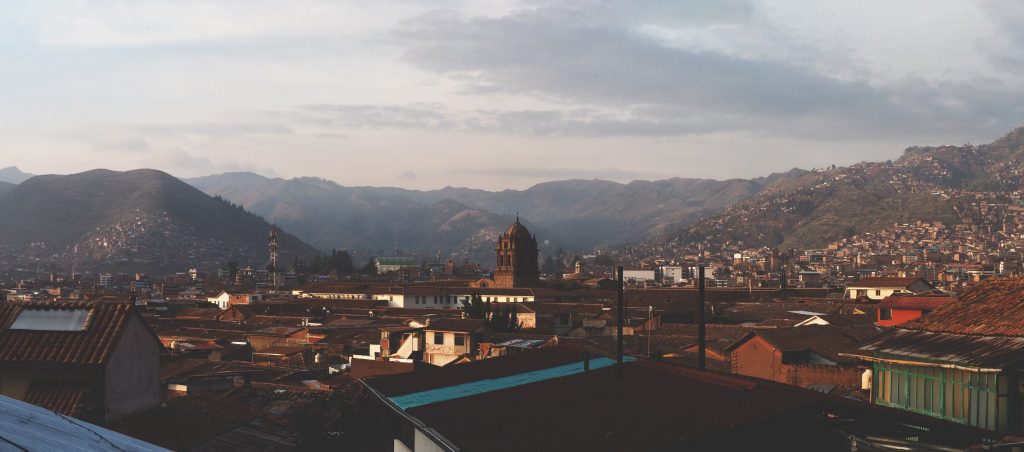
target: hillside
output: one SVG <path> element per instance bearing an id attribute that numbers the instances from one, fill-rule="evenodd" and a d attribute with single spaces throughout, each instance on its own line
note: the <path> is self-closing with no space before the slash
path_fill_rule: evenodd
<path id="1" fill-rule="evenodd" d="M 221 175 L 189 179 L 189 183 L 209 194 L 221 196 L 273 221 L 320 248 L 342 248 L 364 250 L 377 254 L 391 253 L 396 241 L 399 249 L 421 251 L 452 250 L 470 253 L 493 253 L 493 240 L 513 219 L 451 201 L 419 202 L 392 190 L 357 187 L 344 187 L 329 181 L 314 178 L 272 179 L 249 173 L 230 173 Z"/>
<path id="2" fill-rule="evenodd" d="M 910 147 L 894 162 L 867 162 L 845 167 L 812 172 L 784 184 L 779 184 L 755 197 L 695 223 L 668 238 L 677 242 L 702 242 L 713 247 L 733 242 L 748 247 L 768 246 L 786 248 L 822 247 L 830 242 L 861 233 L 876 231 L 893 224 L 920 221 L 958 222 L 972 215 L 971 203 L 984 199 L 999 199 L 1008 192 L 1024 189 L 1024 128 L 1019 128 L 988 145 Z"/>
<path id="3" fill-rule="evenodd" d="M 398 224 L 399 248 L 418 251 L 444 249 L 490 254 L 493 239 L 510 223 L 517 212 L 539 238 L 559 247 L 582 248 L 645 240 L 653 234 L 662 234 L 755 195 L 766 187 L 802 175 L 802 171 L 794 170 L 766 178 L 722 181 L 678 178 L 659 181 L 636 181 L 626 184 L 600 180 L 570 180 L 542 183 L 525 190 L 490 191 L 448 187 L 439 190 L 421 191 L 381 187 L 347 187 L 317 178 L 272 179 L 249 173 L 230 173 L 186 180 L 191 184 L 209 194 L 223 197 L 284 226 L 309 242 L 322 248 L 341 247 L 352 249 L 390 249 L 393 245 L 394 224 Z"/>
<path id="4" fill-rule="evenodd" d="M 183 270 L 196 265 L 206 269 L 215 268 L 230 260 L 259 267 L 267 263 L 266 239 L 271 227 L 267 222 L 222 200 L 215 199 L 165 173 L 154 170 L 138 170 L 123 172 L 95 170 L 77 174 L 36 176 L 19 184 L 0 196 L 0 209 L 7 217 L 0 224 L 0 242 L 7 260 L 42 254 L 69 266 L 73 263 L 77 246 L 79 263 L 83 268 L 110 269 L 126 268 L 159 271 Z M 297 254 L 308 256 L 315 254 L 315 250 L 290 234 L 281 234 L 282 259 L 286 263 Z"/>

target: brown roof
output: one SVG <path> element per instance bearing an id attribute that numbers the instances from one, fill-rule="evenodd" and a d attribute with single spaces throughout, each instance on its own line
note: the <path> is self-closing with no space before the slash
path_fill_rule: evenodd
<path id="1" fill-rule="evenodd" d="M 755 329 L 750 331 L 747 338 L 758 336 L 765 340 L 782 352 L 793 352 L 812 351 L 835 361 L 853 361 L 853 358 L 840 356 L 840 353 L 854 352 L 860 344 L 871 336 L 876 336 L 880 332 L 873 327 L 868 326 L 860 327 L 835 327 L 830 326 L 806 326 L 786 328 Z M 737 342 L 728 348 L 734 350 L 747 340 L 746 339 Z"/>
<path id="2" fill-rule="evenodd" d="M 39 406 L 63 415 L 75 417 L 80 416 L 85 409 L 89 395 L 89 389 L 85 384 L 63 381 L 33 380 L 24 394 L 23 401 L 35 405 Z"/>
<path id="3" fill-rule="evenodd" d="M 759 434 L 737 434 L 762 425 L 768 434 L 782 426 L 808 431 L 814 428 L 809 422 L 818 418 L 817 406 L 826 399 L 823 395 L 784 385 L 742 377 L 655 364 L 643 360 L 624 364 L 622 380 L 613 366 L 408 408 L 407 412 L 464 450 L 704 450 L 747 450 L 748 444 L 735 444 L 729 441 L 772 441 Z M 480 381 L 581 361 L 584 353 L 550 347 L 439 369 L 435 379 L 443 386 Z M 396 396 L 391 383 L 402 381 L 415 385 L 420 382 L 415 373 L 372 378 L 365 383 L 390 397 Z M 494 436 L 492 427 L 499 424 L 508 431 L 530 433 Z M 486 416 L 453 416 L 453 413 L 486 413 Z M 526 365 L 540 360 L 551 361 L 541 366 Z M 789 436 L 792 432 L 778 432 L 779 436 Z"/>
<path id="4" fill-rule="evenodd" d="M 705 302 L 737 302 L 768 301 L 776 299 L 793 298 L 816 298 L 827 297 L 828 289 L 805 288 L 781 290 L 777 289 L 716 288 L 708 288 L 705 292 Z M 690 288 L 666 288 L 662 289 L 629 289 L 624 292 L 624 296 L 627 306 L 652 306 L 659 309 L 694 309 L 698 303 L 699 295 L 698 289 Z"/>
<path id="5" fill-rule="evenodd" d="M 1024 336 L 1024 278 L 989 280 L 977 284 L 972 290 L 965 293 L 955 301 L 946 303 L 926 315 L 900 325 L 900 328 L 937 332 L 978 335 L 1003 336 Z"/>
<path id="6" fill-rule="evenodd" d="M 56 303 L 0 303 L 0 362 L 56 364 L 101 365 L 108 361 L 128 322 L 130 315 L 138 315 L 133 305 L 128 303 L 74 302 L 60 302 Z M 27 309 L 50 310 L 56 309 L 65 310 L 85 309 L 89 311 L 84 328 L 80 331 L 13 330 L 9 328 L 22 311 Z"/>
<path id="7" fill-rule="evenodd" d="M 848 287 L 871 287 L 894 288 L 905 288 L 913 284 L 918 281 L 924 281 L 924 279 L 920 277 L 889 277 L 883 276 L 881 277 L 865 277 L 847 284 Z"/>
<path id="8" fill-rule="evenodd" d="M 423 329 L 429 331 L 441 331 L 462 332 L 467 333 L 475 331 L 484 325 L 486 321 L 482 319 L 431 319 L 429 324 Z"/>
<path id="9" fill-rule="evenodd" d="M 912 310 L 931 311 L 948 302 L 955 301 L 956 298 L 948 296 L 890 296 L 883 300 L 879 305 L 880 308 L 889 309 L 901 309 Z"/>
<path id="10" fill-rule="evenodd" d="M 190 308 L 177 312 L 174 317 L 182 319 L 194 319 L 215 320 L 223 312 L 218 308 Z"/>

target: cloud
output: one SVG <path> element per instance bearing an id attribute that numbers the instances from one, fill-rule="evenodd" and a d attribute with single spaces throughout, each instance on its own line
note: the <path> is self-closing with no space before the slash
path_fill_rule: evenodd
<path id="1" fill-rule="evenodd" d="M 406 171 L 402 173 L 397 177 L 397 180 L 402 181 L 414 181 L 418 179 L 417 175 L 413 172 L 411 171 Z"/>
<path id="2" fill-rule="evenodd" d="M 97 151 L 111 151 L 123 153 L 147 153 L 152 150 L 148 141 L 145 137 L 139 136 L 124 137 L 119 139 L 95 144 L 92 148 Z"/>
<path id="3" fill-rule="evenodd" d="M 405 47 L 404 60 L 415 67 L 459 81 L 470 91 L 523 96 L 550 103 L 621 112 L 648 111 L 650 115 L 621 114 L 615 119 L 578 120 L 556 112 L 508 112 L 498 116 L 499 125 L 509 130 L 551 134 L 556 130 L 570 134 L 583 129 L 603 130 L 608 134 L 681 134 L 717 131 L 757 132 L 830 139 L 855 137 L 868 133 L 880 135 L 935 134 L 1005 128 L 1024 117 L 1024 94 L 998 80 L 940 81 L 908 76 L 887 87 L 865 78 L 844 78 L 823 74 L 814 68 L 784 59 L 754 59 L 701 49 L 671 47 L 622 23 L 561 4 L 556 7 L 542 7 L 497 18 L 466 17 L 456 13 L 432 13 L 409 20 L 393 36 Z"/>
<path id="4" fill-rule="evenodd" d="M 320 104 L 300 106 L 288 113 L 291 120 L 309 125 L 331 128 L 409 128 L 432 129 L 448 129 L 455 127 L 455 121 L 444 112 L 444 106 L 437 104 L 416 104 L 392 106 L 386 105 L 321 104 Z"/>

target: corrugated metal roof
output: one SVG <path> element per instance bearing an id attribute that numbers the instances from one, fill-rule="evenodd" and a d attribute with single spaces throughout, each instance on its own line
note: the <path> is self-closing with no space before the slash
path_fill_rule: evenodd
<path id="1" fill-rule="evenodd" d="M 19 451 L 17 450 L 76 452 L 80 451 L 97 452 L 104 452 L 117 449 L 128 452 L 163 451 L 168 450 L 119 433 L 75 419 L 63 416 L 39 407 L 4 396 L 0 396 L 0 451 Z"/>
<path id="2" fill-rule="evenodd" d="M 1024 337 L 1006 337 L 971 335 L 897 329 L 859 348 L 864 351 L 873 352 L 874 356 L 894 355 L 900 357 L 953 364 L 967 367 L 986 368 L 1002 368 L 1024 361 Z"/>

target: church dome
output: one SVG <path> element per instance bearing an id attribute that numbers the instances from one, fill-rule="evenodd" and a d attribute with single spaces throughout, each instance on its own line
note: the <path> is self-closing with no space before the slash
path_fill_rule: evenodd
<path id="1" fill-rule="evenodd" d="M 532 238 L 531 234 L 527 228 L 519 222 L 518 215 L 515 222 L 507 228 L 504 235 L 508 238 L 513 240 L 521 238 L 528 240 Z"/>

